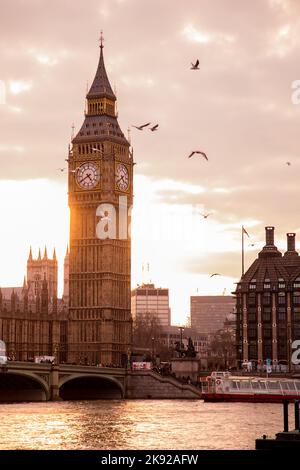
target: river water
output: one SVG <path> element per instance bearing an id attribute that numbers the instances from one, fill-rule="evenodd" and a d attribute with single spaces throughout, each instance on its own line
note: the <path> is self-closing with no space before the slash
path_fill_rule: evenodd
<path id="1" fill-rule="evenodd" d="M 108 401 L 101 400 L 97 401 L 57 402 L 0 404 L 1 435 L 0 449 L 103 449 L 129 449 L 174 449 L 181 450 L 196 449 L 254 449 L 255 438 L 265 434 L 273 436 L 283 428 L 282 405 L 272 404 L 218 403 L 205 403 L 200 400 L 116 400 Z"/>

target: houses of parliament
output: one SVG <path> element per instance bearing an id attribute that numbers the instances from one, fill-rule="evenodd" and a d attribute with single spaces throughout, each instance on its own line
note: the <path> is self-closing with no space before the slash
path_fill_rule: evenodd
<path id="1" fill-rule="evenodd" d="M 28 361 L 42 355 L 52 355 L 60 362 L 83 364 L 123 365 L 130 347 L 132 326 L 130 303 L 131 241 L 120 228 L 120 214 L 126 217 L 126 226 L 130 225 L 129 212 L 125 212 L 120 202 L 126 200 L 126 207 L 132 206 L 133 192 L 133 158 L 129 143 L 117 123 L 116 98 L 106 73 L 103 52 L 103 44 L 101 39 L 99 61 L 94 80 L 86 96 L 84 121 L 78 133 L 73 137 L 68 156 L 68 199 L 70 210 L 70 240 L 64 263 L 64 290 L 61 300 L 57 295 L 57 278 L 58 268 L 55 251 L 50 258 L 45 247 L 43 256 L 39 250 L 38 257 L 34 259 L 31 248 L 27 263 L 27 273 L 22 287 L 0 289 L 0 339 L 6 343 L 6 355 L 15 360 Z M 105 234 L 109 218 L 102 215 L 98 207 L 112 208 L 118 222 L 114 236 L 99 237 L 96 230 L 100 223 Z"/>

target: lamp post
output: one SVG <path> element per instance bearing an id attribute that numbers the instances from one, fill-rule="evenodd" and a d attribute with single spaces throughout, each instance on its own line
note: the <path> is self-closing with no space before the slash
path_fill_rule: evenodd
<path id="1" fill-rule="evenodd" d="M 154 367 L 154 344 L 155 338 L 153 337 L 151 338 L 152 344 L 152 363 Z"/>
<path id="2" fill-rule="evenodd" d="M 182 353 L 183 345 L 182 341 L 183 339 L 183 335 L 184 327 L 180 326 L 178 329 L 180 332 L 180 357 L 182 357 Z"/>

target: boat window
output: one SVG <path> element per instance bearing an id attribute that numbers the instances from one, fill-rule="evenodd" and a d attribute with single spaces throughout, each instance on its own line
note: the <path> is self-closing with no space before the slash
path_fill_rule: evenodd
<path id="1" fill-rule="evenodd" d="M 295 386 L 294 382 L 288 382 L 289 391 L 290 390 L 295 391 Z"/>
<path id="2" fill-rule="evenodd" d="M 277 389 L 281 388 L 280 387 L 279 382 L 277 381 L 271 381 L 269 382 L 268 383 L 268 388 L 272 390 Z"/>
<path id="3" fill-rule="evenodd" d="M 261 381 L 259 383 L 261 389 L 266 389 L 266 383 Z"/>
<path id="4" fill-rule="evenodd" d="M 289 390 L 288 382 L 281 382 L 281 386 L 283 390 Z"/>
<path id="5" fill-rule="evenodd" d="M 252 384 L 252 388 L 255 389 L 259 389 L 259 385 L 258 381 L 252 381 L 251 384 Z"/>
<path id="6" fill-rule="evenodd" d="M 237 381 L 232 381 L 232 388 L 237 389 L 239 389 L 239 382 Z"/>
<path id="7" fill-rule="evenodd" d="M 298 382 L 295 382 L 296 389 L 300 391 L 300 381 L 296 381 Z"/>
<path id="8" fill-rule="evenodd" d="M 250 381 L 241 381 L 240 384 L 240 388 L 242 389 L 246 389 L 250 388 Z"/>

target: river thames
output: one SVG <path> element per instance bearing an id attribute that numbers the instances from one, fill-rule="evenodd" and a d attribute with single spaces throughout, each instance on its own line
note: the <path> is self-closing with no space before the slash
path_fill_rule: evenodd
<path id="1" fill-rule="evenodd" d="M 0 404 L 1 434 L 0 449 L 73 450 L 79 449 L 108 450 L 159 449 L 195 450 L 208 449 L 254 449 L 255 438 L 265 434 L 273 437 L 275 433 L 281 431 L 283 426 L 282 413 L 282 406 L 278 404 L 212 403 L 205 403 L 200 400 L 118 400 L 108 401 L 93 401 Z"/>

